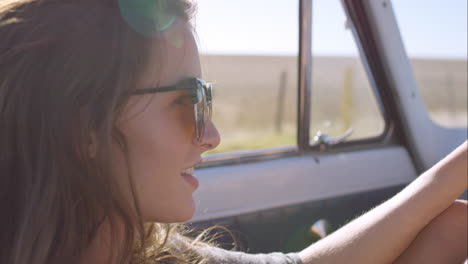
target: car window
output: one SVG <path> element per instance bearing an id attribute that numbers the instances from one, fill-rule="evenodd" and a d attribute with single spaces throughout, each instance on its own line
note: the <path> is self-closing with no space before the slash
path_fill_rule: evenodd
<path id="1" fill-rule="evenodd" d="M 207 155 L 221 153 L 242 152 L 288 146 L 297 146 L 297 126 L 299 28 L 299 1 L 270 1 L 266 0 L 250 1 L 226 1 L 207 0 L 198 2 L 199 19 L 196 23 L 204 79 L 214 83 L 213 119 L 222 136 L 222 142 L 218 148 L 207 153 Z M 339 0 L 313 0 L 312 19 L 312 77 L 309 137 L 313 145 L 316 134 L 322 133 L 330 137 L 337 137 L 352 131 L 346 141 L 373 138 L 382 135 L 385 129 L 385 123 L 378 103 L 361 58 L 353 35 L 346 23 L 346 16 Z"/>
<path id="2" fill-rule="evenodd" d="M 447 127 L 467 127 L 467 121 L 467 1 L 448 1 L 424 0 L 393 0 L 392 3 L 407 53 L 410 59 L 416 80 L 424 103 L 433 121 Z"/>
<path id="3" fill-rule="evenodd" d="M 345 12 L 339 0 L 314 0 L 312 11 L 312 84 L 311 105 L 310 138 L 314 143 L 314 136 L 321 133 L 333 138 L 339 137 L 347 133 L 352 133 L 346 140 L 353 140 L 377 137 L 383 133 L 385 128 L 385 123 L 367 74 L 360 56 L 357 45 L 350 28 L 347 23 Z"/>
<path id="4" fill-rule="evenodd" d="M 222 137 L 221 145 L 207 154 L 254 150 L 286 146 L 296 145 L 297 78 L 298 34 L 298 1 L 241 0 L 235 1 L 204 0 L 198 2 L 198 19 L 196 23 L 204 79 L 214 82 L 213 119 Z"/>

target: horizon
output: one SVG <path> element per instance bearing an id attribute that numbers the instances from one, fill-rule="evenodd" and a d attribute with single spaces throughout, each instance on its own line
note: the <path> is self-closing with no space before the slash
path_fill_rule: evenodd
<path id="1" fill-rule="evenodd" d="M 200 53 L 200 56 L 209 56 L 240 57 L 288 57 L 292 58 L 294 57 L 298 57 L 298 55 L 284 54 L 265 54 L 251 53 L 253 54 L 245 53 Z M 466 59 L 459 57 L 452 57 L 454 58 L 448 57 L 421 57 L 413 56 L 409 59 L 414 60 L 428 60 L 451 61 L 468 62 Z M 312 59 L 317 57 L 326 58 L 340 58 L 361 59 L 351 54 L 342 54 L 344 55 L 336 54 L 315 54 Z"/>

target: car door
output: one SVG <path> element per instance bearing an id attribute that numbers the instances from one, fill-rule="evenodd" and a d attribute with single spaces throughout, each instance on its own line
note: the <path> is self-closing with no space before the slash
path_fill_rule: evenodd
<path id="1" fill-rule="evenodd" d="M 196 229 L 218 224 L 226 226 L 238 241 L 238 249 L 250 252 L 298 251 L 319 238 L 313 223 L 325 219 L 331 231 L 395 194 L 454 147 L 466 139 L 466 128 L 445 128 L 434 124 L 429 117 L 418 92 L 408 57 L 405 52 L 391 3 L 387 1 L 316 0 L 286 1 L 206 1 L 200 1 L 198 23 L 209 30 L 199 30 L 204 76 L 215 81 L 214 119 L 227 143 L 220 146 L 221 151 L 207 154 L 195 173 L 201 184 L 195 195 L 197 212 L 189 224 Z M 227 236 L 220 240 L 227 249 L 231 247 L 232 239 Z M 282 46 L 272 43 L 287 43 Z"/>

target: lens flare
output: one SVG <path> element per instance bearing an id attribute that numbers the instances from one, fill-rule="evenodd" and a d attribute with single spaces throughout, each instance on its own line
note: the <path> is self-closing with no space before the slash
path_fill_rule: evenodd
<path id="1" fill-rule="evenodd" d="M 171 27 L 176 22 L 176 17 L 169 8 L 168 0 L 118 0 L 121 17 L 125 20 L 127 24 L 137 32 L 148 37 L 154 37 L 159 33 Z"/>

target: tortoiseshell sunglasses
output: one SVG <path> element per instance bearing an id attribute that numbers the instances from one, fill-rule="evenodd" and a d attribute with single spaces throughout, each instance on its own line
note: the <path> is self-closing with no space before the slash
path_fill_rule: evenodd
<path id="1" fill-rule="evenodd" d="M 212 83 L 207 83 L 203 80 L 199 78 L 188 78 L 181 81 L 173 86 L 169 86 L 150 88 L 133 90 L 130 95 L 137 95 L 172 91 L 185 90 L 189 90 L 191 100 L 194 106 L 194 114 L 196 137 L 198 142 L 202 141 L 205 131 L 205 127 L 207 123 L 211 120 L 212 110 Z"/>

